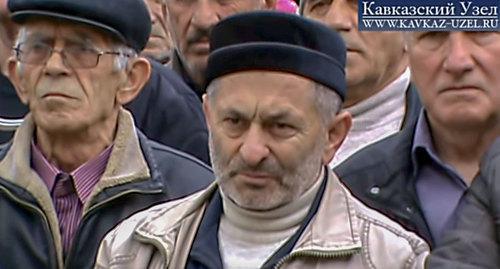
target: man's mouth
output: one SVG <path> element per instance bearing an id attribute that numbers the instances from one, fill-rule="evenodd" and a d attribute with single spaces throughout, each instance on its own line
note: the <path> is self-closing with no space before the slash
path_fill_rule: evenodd
<path id="1" fill-rule="evenodd" d="M 209 51 L 210 45 L 208 41 L 208 40 L 206 41 L 199 41 L 191 43 L 191 46 L 190 44 L 192 51 L 193 51 L 197 53 L 203 54 L 204 53 L 208 53 Z"/>
<path id="2" fill-rule="evenodd" d="M 44 95 L 43 94 L 42 98 L 67 98 L 74 99 L 74 98 L 68 95 L 61 93 L 48 93 Z"/>

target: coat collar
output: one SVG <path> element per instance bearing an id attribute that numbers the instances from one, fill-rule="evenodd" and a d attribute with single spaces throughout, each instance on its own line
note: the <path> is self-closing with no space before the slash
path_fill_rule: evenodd
<path id="1" fill-rule="evenodd" d="M 52 232 L 58 255 L 58 261 L 62 269 L 62 249 L 57 216 L 49 193 L 45 184 L 31 167 L 31 151 L 30 147 L 35 127 L 32 117 L 29 113 L 22 124 L 15 133 L 11 146 L 5 157 L 0 162 L 0 177 L 9 182 L 25 190 L 33 196 L 46 216 Z M 150 172 L 141 150 L 133 122 L 131 114 L 123 109 L 119 111 L 118 125 L 113 148 L 104 173 L 101 179 L 94 188 L 84 209 L 84 213 L 88 210 L 88 206 L 94 197 L 104 189 L 116 185 L 151 177 Z"/>
<path id="2" fill-rule="evenodd" d="M 316 214 L 300 237 L 293 252 L 302 251 L 324 251 L 331 252 L 348 250 L 361 248 L 361 241 L 359 231 L 359 220 L 350 194 L 340 182 L 337 176 L 328 168 L 328 176 L 325 191 Z"/>

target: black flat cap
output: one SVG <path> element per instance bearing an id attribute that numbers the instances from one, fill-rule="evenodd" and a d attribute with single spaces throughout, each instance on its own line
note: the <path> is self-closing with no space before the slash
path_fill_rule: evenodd
<path id="1" fill-rule="evenodd" d="M 144 48 L 148 40 L 151 30 L 151 19 L 146 5 L 143 0 L 9 0 L 8 5 L 13 21 L 20 23 L 31 17 L 47 17 L 67 20 L 94 26 L 110 33 L 130 47 L 139 52 Z"/>
<path id="2" fill-rule="evenodd" d="M 208 61 L 206 85 L 216 78 L 232 73 L 248 70 L 266 70 L 288 72 L 308 78 L 337 92 L 343 100 L 346 92 L 345 70 L 346 50 L 344 42 L 338 33 L 319 23 L 296 15 L 273 11 L 259 11 L 257 12 L 241 13 L 227 18 L 219 22 L 212 30 L 210 40 L 210 53 Z"/>

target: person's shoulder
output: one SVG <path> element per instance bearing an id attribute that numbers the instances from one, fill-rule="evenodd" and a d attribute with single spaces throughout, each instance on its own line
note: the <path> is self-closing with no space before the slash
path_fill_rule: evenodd
<path id="1" fill-rule="evenodd" d="M 213 177 L 213 173 L 210 167 L 200 160 L 191 155 L 173 148 L 149 139 L 145 136 L 141 134 L 141 143 L 146 145 L 142 150 L 149 151 L 153 158 L 154 164 L 152 164 L 161 170 L 167 169 L 169 172 L 180 171 L 184 173 L 195 173 L 206 179 L 201 178 L 200 180 L 208 180 L 212 181 Z"/>
<path id="2" fill-rule="evenodd" d="M 495 163 L 500 164 L 500 137 L 498 137 L 492 144 L 488 150 L 485 154 L 482 160 L 482 161 L 484 164 L 488 164 Z"/>
<path id="3" fill-rule="evenodd" d="M 197 96 L 190 88 L 180 76 L 177 72 L 166 66 L 165 66 L 158 62 L 150 59 L 152 73 L 150 79 L 158 79 L 163 80 L 172 86 L 173 92 L 188 99 L 194 98 L 194 99 L 199 101 Z"/>
<path id="4" fill-rule="evenodd" d="M 138 212 L 123 221 L 112 230 L 109 232 L 107 237 L 115 239 L 118 237 L 123 238 L 129 237 L 139 229 L 145 230 L 156 229 L 167 229 L 167 226 L 174 225 L 183 219 L 187 215 L 189 210 L 193 208 L 193 204 L 209 192 L 211 187 L 208 187 L 204 189 L 182 198 L 173 200 L 155 205 L 147 209 Z"/>
<path id="5" fill-rule="evenodd" d="M 173 148 L 152 140 L 146 138 L 146 142 L 156 156 L 161 157 L 167 158 L 171 158 L 180 162 L 188 163 L 201 168 L 202 169 L 207 171 L 212 172 L 211 168 L 200 160 L 191 155 Z"/>
<path id="6" fill-rule="evenodd" d="M 359 221 L 358 225 L 363 246 L 366 256 L 375 267 L 382 265 L 387 266 L 387 268 L 395 268 L 396 264 L 403 268 L 422 268 L 426 258 L 429 254 L 429 247 L 425 240 L 416 235 L 416 234 L 405 229 L 399 224 L 377 211 L 368 207 L 354 197 L 351 196 L 356 214 Z M 405 267 L 400 266 L 403 263 Z"/>
<path id="7" fill-rule="evenodd" d="M 203 199 L 213 187 L 199 191 L 181 199 L 173 200 L 153 206 L 147 209 L 138 212 L 123 221 L 110 231 L 107 234 L 101 242 L 98 255 L 96 262 L 97 268 L 106 268 L 113 263 L 118 263 L 127 264 L 127 261 L 122 259 L 129 256 L 130 264 L 133 264 L 134 257 L 140 252 L 144 254 L 144 249 L 149 247 L 136 238 L 141 237 L 147 237 L 153 239 L 162 239 L 164 234 L 166 235 L 170 230 L 181 224 L 184 219 L 193 212 L 203 203 Z"/>
<path id="8" fill-rule="evenodd" d="M 182 117 L 189 119 L 196 117 L 199 121 L 204 122 L 204 118 L 203 114 L 201 101 L 191 88 L 187 85 L 177 73 L 171 69 L 151 59 L 152 72 L 149 80 L 142 91 L 147 90 L 149 95 L 148 102 L 158 103 L 157 110 L 166 111 L 169 112 L 161 116 L 163 117 L 174 116 L 175 118 Z"/>
<path id="9" fill-rule="evenodd" d="M 341 179 L 361 172 L 364 173 L 374 170 L 380 171 L 384 167 L 392 167 L 398 164 L 404 165 L 405 160 L 409 159 L 410 154 L 414 128 L 408 128 L 369 145 L 355 153 L 337 166 L 334 169 Z"/>

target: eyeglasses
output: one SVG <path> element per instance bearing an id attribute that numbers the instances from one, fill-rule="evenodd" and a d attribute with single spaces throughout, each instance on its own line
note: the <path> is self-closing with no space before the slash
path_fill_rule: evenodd
<path id="1" fill-rule="evenodd" d="M 19 43 L 17 46 L 13 48 L 16 53 L 16 57 L 19 62 L 36 65 L 45 65 L 55 51 L 56 52 L 60 53 L 64 63 L 69 67 L 77 69 L 92 68 L 97 66 L 99 62 L 100 56 L 107 54 L 114 55 L 120 55 L 130 57 L 131 55 L 124 53 L 112 51 L 104 51 L 79 45 L 68 46 L 61 50 L 56 50 L 47 44 L 36 42 Z"/>

